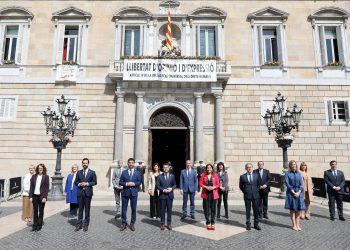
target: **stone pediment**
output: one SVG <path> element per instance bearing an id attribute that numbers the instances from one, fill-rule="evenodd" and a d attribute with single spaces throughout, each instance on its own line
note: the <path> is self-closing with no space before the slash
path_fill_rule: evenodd
<path id="1" fill-rule="evenodd" d="M 6 7 L 1 9 L 0 12 L 0 18 L 3 19 L 33 19 L 34 16 L 32 12 L 25 8 L 17 6 L 9 6 L 11 7 Z"/>
<path id="2" fill-rule="evenodd" d="M 346 10 L 336 7 L 324 7 L 312 13 L 309 17 L 310 20 L 315 19 L 323 19 L 330 20 L 341 19 L 345 20 L 349 18 L 349 12 L 346 11 Z"/>
<path id="3" fill-rule="evenodd" d="M 225 19 L 227 15 L 228 14 L 224 11 L 218 8 L 209 6 L 204 6 L 206 7 L 201 7 L 196 9 L 191 12 L 190 12 L 188 16 L 191 18 L 210 18 Z"/>
<path id="4" fill-rule="evenodd" d="M 260 20 L 258 19 L 265 20 L 273 20 L 277 19 L 284 20 L 288 19 L 289 13 L 283 11 L 269 6 L 265 8 L 254 12 L 249 14 L 247 18 L 249 21 L 254 20 Z"/>
<path id="5" fill-rule="evenodd" d="M 53 19 L 82 19 L 86 20 L 86 19 L 90 20 L 91 18 L 91 14 L 80 9 L 74 7 L 70 7 L 53 13 Z"/>
<path id="6" fill-rule="evenodd" d="M 163 0 L 165 1 L 161 1 L 159 5 L 159 7 L 166 8 L 176 8 L 180 6 L 180 2 L 177 0 Z"/>
<path id="7" fill-rule="evenodd" d="M 149 11 L 141 7 L 133 6 L 131 7 L 126 7 L 119 10 L 114 13 L 113 18 L 113 19 L 132 18 L 150 18 L 152 15 L 153 14 Z"/>

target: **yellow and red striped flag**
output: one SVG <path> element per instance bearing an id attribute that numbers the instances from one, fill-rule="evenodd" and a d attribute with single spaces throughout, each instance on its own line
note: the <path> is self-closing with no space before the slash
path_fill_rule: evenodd
<path id="1" fill-rule="evenodd" d="M 168 22 L 167 26 L 166 41 L 166 45 L 169 50 L 172 50 L 173 48 L 172 43 L 172 39 L 171 24 L 171 20 L 170 9 L 168 12 Z"/>

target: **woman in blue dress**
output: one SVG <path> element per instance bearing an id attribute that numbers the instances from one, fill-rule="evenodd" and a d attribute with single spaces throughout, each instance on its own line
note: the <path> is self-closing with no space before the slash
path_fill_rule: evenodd
<path id="1" fill-rule="evenodd" d="M 70 214 L 69 219 L 72 219 L 77 216 L 78 206 L 77 192 L 78 188 L 76 184 L 75 183 L 76 176 L 78 169 L 78 165 L 76 164 L 74 164 L 71 169 L 71 173 L 67 176 L 66 181 L 65 189 L 66 197 L 66 201 L 67 205 L 69 202 L 70 206 Z"/>
<path id="2" fill-rule="evenodd" d="M 297 170 L 298 169 L 296 161 L 292 160 L 289 163 L 289 170 L 285 176 L 285 183 L 287 188 L 286 193 L 285 208 L 290 210 L 290 214 L 292 222 L 292 229 L 297 231 L 301 231 L 300 224 L 300 218 L 301 212 L 306 210 L 305 204 L 303 196 L 303 179 L 301 175 Z"/>

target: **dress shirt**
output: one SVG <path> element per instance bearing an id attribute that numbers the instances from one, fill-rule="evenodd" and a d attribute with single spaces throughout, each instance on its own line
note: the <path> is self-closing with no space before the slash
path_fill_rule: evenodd
<path id="1" fill-rule="evenodd" d="M 42 179 L 42 175 L 38 175 L 36 181 L 34 192 L 35 195 L 40 195 L 40 188 Z"/>

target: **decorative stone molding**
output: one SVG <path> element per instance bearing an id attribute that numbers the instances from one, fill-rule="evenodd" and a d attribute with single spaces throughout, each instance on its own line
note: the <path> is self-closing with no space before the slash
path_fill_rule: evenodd
<path id="1" fill-rule="evenodd" d="M 220 9 L 216 7 L 206 6 L 195 9 L 187 15 L 191 19 L 214 19 L 212 18 L 219 19 L 226 19 L 227 15 L 227 13 L 223 10 Z"/>
<path id="2" fill-rule="evenodd" d="M 315 27 L 315 20 L 320 20 L 333 21 L 340 20 L 346 23 L 346 22 L 349 17 L 349 12 L 345 10 L 338 7 L 334 7 L 332 6 L 330 7 L 324 7 L 313 12 L 308 18 L 308 19 L 311 23 L 313 28 Z"/>
<path id="3" fill-rule="evenodd" d="M 251 24 L 252 26 L 256 20 L 279 20 L 283 22 L 281 23 L 285 23 L 287 21 L 289 14 L 289 13 L 283 11 L 273 7 L 269 6 L 267 7 L 262 9 L 248 14 L 247 19 Z"/>
<path id="4" fill-rule="evenodd" d="M 88 24 L 92 16 L 91 14 L 87 12 L 82 10 L 75 7 L 69 7 L 64 9 L 53 13 L 52 15 L 52 19 L 55 23 L 55 26 L 57 26 L 59 21 L 67 20 L 72 21 L 82 21 L 86 23 L 86 26 L 88 26 Z"/>
<path id="5" fill-rule="evenodd" d="M 129 7 L 125 7 L 120 9 L 113 14 L 113 20 L 126 19 L 141 19 L 139 18 L 145 19 L 143 18 L 149 19 L 152 17 L 152 13 L 144 8 L 135 6 L 131 6 Z"/>

